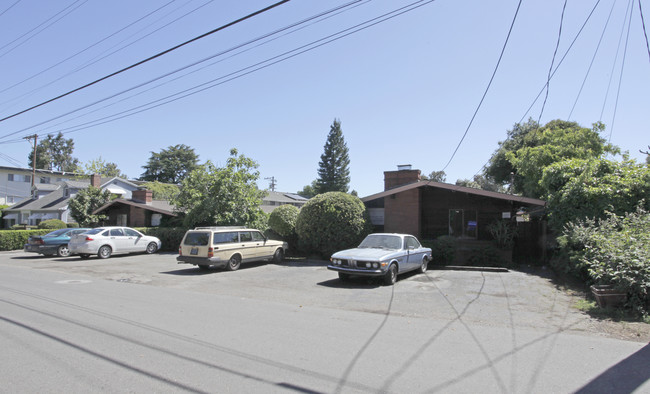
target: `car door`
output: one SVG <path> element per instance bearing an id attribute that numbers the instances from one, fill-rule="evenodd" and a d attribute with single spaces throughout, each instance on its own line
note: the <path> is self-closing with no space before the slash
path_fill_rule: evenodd
<path id="1" fill-rule="evenodd" d="M 147 246 L 142 240 L 142 235 L 136 231 L 130 228 L 125 228 L 123 229 L 126 239 L 125 244 L 129 252 L 136 252 L 145 251 Z"/>
<path id="2" fill-rule="evenodd" d="M 257 258 L 261 259 L 265 259 L 270 257 L 273 255 L 274 251 L 272 246 L 267 245 L 266 240 L 263 234 L 258 231 L 251 231 L 252 240 L 256 245 L 256 250 L 255 254 Z"/>
<path id="3" fill-rule="evenodd" d="M 241 249 L 242 260 L 254 260 L 258 258 L 257 242 L 253 241 L 252 231 L 239 231 L 239 245 Z"/>
<path id="4" fill-rule="evenodd" d="M 124 253 L 129 251 L 130 249 L 127 238 L 122 228 L 111 228 L 109 231 L 109 238 L 112 245 L 113 253 Z"/>
<path id="5" fill-rule="evenodd" d="M 416 238 L 412 236 L 406 236 L 404 240 L 404 245 L 406 250 L 408 262 L 407 263 L 407 270 L 411 270 L 416 269 L 420 266 L 421 260 L 421 256 L 418 250 L 420 247 L 420 245 Z"/>

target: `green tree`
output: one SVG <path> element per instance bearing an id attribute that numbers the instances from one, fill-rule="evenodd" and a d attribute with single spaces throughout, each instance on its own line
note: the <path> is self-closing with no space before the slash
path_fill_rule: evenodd
<path id="1" fill-rule="evenodd" d="M 152 182 L 147 182 L 142 185 L 145 189 L 152 191 L 152 198 L 155 200 L 164 200 L 171 201 L 180 193 L 180 189 L 177 185 L 173 184 L 162 183 L 157 181 Z"/>
<path id="2" fill-rule="evenodd" d="M 265 215 L 260 206 L 265 193 L 257 188 L 256 182 L 259 178 L 258 163 L 251 159 L 239 154 L 236 149 L 231 149 L 226 167 L 220 168 L 208 161 L 203 165 L 199 166 L 185 177 L 181 184 L 181 191 L 172 201 L 180 212 L 186 212 L 184 226 L 191 227 L 202 225 L 254 225 L 265 219 Z"/>
<path id="3" fill-rule="evenodd" d="M 423 177 L 425 181 L 426 180 L 428 179 L 428 180 L 436 182 L 444 183 L 446 180 L 446 175 L 445 171 L 432 171 L 427 177 Z"/>
<path id="4" fill-rule="evenodd" d="M 140 180 L 147 181 L 156 181 L 166 183 L 178 184 L 191 172 L 198 166 L 198 156 L 191 147 L 182 144 L 170 146 L 159 153 L 151 152 L 151 156 L 146 165 L 142 167 L 146 171 L 141 175 Z"/>
<path id="5" fill-rule="evenodd" d="M 313 197 L 319 193 L 316 192 L 317 188 L 317 181 L 315 180 L 313 181 L 312 181 L 311 185 L 308 185 L 304 186 L 302 190 L 297 192 L 297 194 L 308 199 Z"/>
<path id="6" fill-rule="evenodd" d="M 514 182 L 511 186 L 513 192 L 536 198 L 544 197 L 545 191 L 540 184 L 544 168 L 558 162 L 574 158 L 578 159 L 599 158 L 605 153 L 618 153 L 618 149 L 607 142 L 599 133 L 605 129 L 603 123 L 595 123 L 592 129 L 585 128 L 574 122 L 554 120 L 541 127 L 536 122 L 529 120 L 525 125 L 516 124 L 512 131 L 507 132 L 509 139 L 502 143 L 492 157 L 485 173 L 490 178 L 499 183 L 508 183 L 514 172 Z"/>
<path id="7" fill-rule="evenodd" d="M 84 165 L 84 174 L 88 175 L 97 174 L 107 178 L 118 177 L 126 179 L 129 178 L 124 174 L 119 169 L 115 163 L 111 162 L 107 162 L 103 160 L 101 156 L 99 158 L 91 160 Z"/>
<path id="8" fill-rule="evenodd" d="M 629 212 L 633 212 L 640 203 L 644 204 L 646 209 L 650 209 L 650 167 L 625 158 L 621 162 L 610 160 L 594 158 L 584 159 L 572 159 L 552 164 L 544 169 L 540 185 L 546 192 L 549 215 L 549 225 L 559 232 L 566 223 L 587 219 L 603 219 L 607 212 L 622 215 Z"/>
<path id="9" fill-rule="evenodd" d="M 111 194 L 108 190 L 104 190 L 91 186 L 86 189 L 80 190 L 70 201 L 68 205 L 71 215 L 76 222 L 82 227 L 89 227 L 98 225 L 100 221 L 107 219 L 105 215 L 99 215 L 93 214 L 93 212 L 111 200 Z"/>
<path id="10" fill-rule="evenodd" d="M 455 184 L 461 186 L 469 187 L 479 189 L 496 192 L 505 193 L 506 191 L 505 187 L 501 184 L 497 183 L 493 180 L 486 177 L 485 175 L 478 174 L 473 177 L 473 180 L 465 179 L 458 179 Z"/>
<path id="11" fill-rule="evenodd" d="M 334 191 L 347 192 L 349 188 L 350 178 L 348 148 L 344 140 L 341 128 L 341 124 L 339 120 L 335 119 L 332 124 L 324 148 L 324 152 L 319 163 L 318 178 L 316 181 L 316 192 L 319 194 Z"/>
<path id="12" fill-rule="evenodd" d="M 69 172 L 79 172 L 79 160 L 72 156 L 74 149 L 74 141 L 71 139 L 65 139 L 60 131 L 56 137 L 49 135 L 36 145 L 36 168 L 56 171 Z M 33 148 L 28 156 L 29 163 L 33 163 L 34 153 Z"/>

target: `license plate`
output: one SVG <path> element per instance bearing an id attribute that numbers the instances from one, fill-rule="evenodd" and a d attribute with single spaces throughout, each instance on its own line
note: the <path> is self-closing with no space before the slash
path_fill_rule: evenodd
<path id="1" fill-rule="evenodd" d="M 190 252 L 191 255 L 198 255 L 198 248 L 194 247 L 193 247 Z"/>

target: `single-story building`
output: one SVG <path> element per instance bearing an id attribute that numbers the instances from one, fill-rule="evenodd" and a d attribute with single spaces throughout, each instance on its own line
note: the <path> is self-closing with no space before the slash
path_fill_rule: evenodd
<path id="1" fill-rule="evenodd" d="M 94 211 L 93 214 L 103 214 L 109 216 L 102 224 L 107 225 L 139 227 L 155 227 L 161 225 L 161 220 L 165 217 L 173 217 L 177 216 L 172 206 L 168 201 L 152 199 L 152 191 L 148 190 L 137 190 L 132 192 L 132 198 L 128 199 L 120 198 L 111 201 Z"/>
<path id="2" fill-rule="evenodd" d="M 384 191 L 362 198 L 371 215 L 371 219 L 376 231 L 380 231 L 412 234 L 421 239 L 434 239 L 445 234 L 462 239 L 488 240 L 492 238 L 486 227 L 493 221 L 506 219 L 513 220 L 543 215 L 546 202 L 542 200 L 431 181 L 421 179 L 420 170 L 414 170 L 409 166 L 400 166 L 398 171 L 384 171 Z"/>
<path id="3" fill-rule="evenodd" d="M 261 208 L 265 213 L 271 213 L 275 209 L 283 205 L 292 205 L 301 208 L 308 200 L 308 199 L 297 194 L 293 193 L 288 193 L 272 191 L 267 191 L 265 196 L 262 201 Z"/>

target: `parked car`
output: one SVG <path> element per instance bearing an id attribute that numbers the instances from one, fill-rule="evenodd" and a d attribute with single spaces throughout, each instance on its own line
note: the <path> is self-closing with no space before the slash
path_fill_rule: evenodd
<path id="1" fill-rule="evenodd" d="M 37 253 L 47 256 L 56 255 L 60 257 L 66 257 L 70 255 L 68 244 L 71 236 L 90 230 L 89 228 L 66 228 L 56 230 L 44 235 L 31 235 L 24 247 L 24 252 L 30 252 Z"/>
<path id="2" fill-rule="evenodd" d="M 196 265 L 201 269 L 207 269 L 211 266 L 221 267 L 231 271 L 237 270 L 242 263 L 257 261 L 272 261 L 279 263 L 283 261 L 288 246 L 286 242 L 268 239 L 259 230 L 242 227 L 227 226 L 229 227 L 198 227 L 186 232 L 179 248 L 178 264 L 183 263 Z"/>
<path id="3" fill-rule="evenodd" d="M 71 254 L 78 254 L 82 258 L 87 258 L 94 254 L 101 258 L 107 258 L 114 254 L 135 253 L 139 252 L 154 253 L 160 249 L 161 245 L 161 241 L 156 237 L 145 235 L 129 227 L 120 227 L 108 226 L 106 227 L 95 228 L 84 233 L 72 236 L 68 244 Z"/>
<path id="4" fill-rule="evenodd" d="M 398 275 L 410 271 L 417 270 L 421 273 L 426 272 L 432 253 L 431 249 L 422 246 L 415 236 L 405 234 L 374 233 L 367 236 L 357 248 L 345 250 L 334 253 L 331 257 L 331 264 L 326 268 L 338 272 L 340 280 L 344 281 L 355 275 L 361 276 L 382 277 L 385 284 L 393 285 L 396 281 Z"/>

